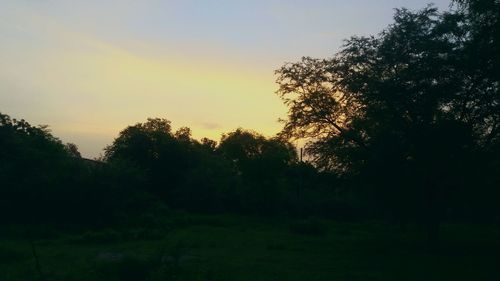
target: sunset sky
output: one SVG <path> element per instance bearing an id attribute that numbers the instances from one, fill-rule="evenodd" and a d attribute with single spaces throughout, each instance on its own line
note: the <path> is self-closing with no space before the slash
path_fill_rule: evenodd
<path id="1" fill-rule="evenodd" d="M 241 127 L 255 130 L 271 137 L 282 128 L 277 118 L 285 117 L 286 109 L 277 96 L 274 71 L 286 62 L 295 61 L 303 56 L 329 57 L 339 50 L 343 40 L 353 35 L 376 34 L 389 24 L 395 7 L 422 8 L 429 2 L 425 0 L 344 0 L 319 1 L 315 0 L 289 1 L 260 0 L 256 1 L 180 1 L 102 1 L 0 0 L 0 112 L 15 118 L 23 118 L 32 124 L 49 124 L 54 135 L 63 141 L 76 143 L 85 157 L 95 157 L 128 125 L 145 121 L 147 117 L 161 117 L 171 120 L 174 128 L 189 126 L 196 138 L 206 137 L 219 140 L 222 133 Z M 448 9 L 449 0 L 432 1 L 441 9 Z"/>

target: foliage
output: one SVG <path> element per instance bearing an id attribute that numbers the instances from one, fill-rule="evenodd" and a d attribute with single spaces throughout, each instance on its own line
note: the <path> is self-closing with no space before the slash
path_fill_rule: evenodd
<path id="1" fill-rule="evenodd" d="M 2 161 L 0 163 L 0 215 L 4 222 L 17 223 L 27 222 L 32 223 L 59 223 L 63 222 L 99 224 L 112 220 L 118 216 L 140 210 L 144 210 L 154 200 L 138 188 L 144 179 L 140 171 L 128 165 L 118 162 L 108 165 L 104 165 L 100 162 L 80 158 L 76 145 L 72 144 L 63 145 L 61 141 L 50 134 L 47 126 L 33 126 L 23 120 L 19 121 L 1 113 L 0 134 L 0 153 Z"/>
<path id="2" fill-rule="evenodd" d="M 463 77 L 471 70 L 465 68 L 464 53 L 468 49 L 463 41 L 467 39 L 464 24 L 459 15 L 447 13 L 441 14 L 432 6 L 417 12 L 412 12 L 405 9 L 397 10 L 394 18 L 395 23 L 376 37 L 354 37 L 346 41 L 344 48 L 331 59 L 321 59 L 303 58 L 301 62 L 287 64 L 277 71 L 280 87 L 278 93 L 290 109 L 282 134 L 287 137 L 312 138 L 308 151 L 314 158 L 315 164 L 325 169 L 334 169 L 345 172 L 358 168 L 364 163 L 369 154 L 374 154 L 381 145 L 392 148 L 388 152 L 414 159 L 421 146 L 423 150 L 434 143 L 426 143 L 426 139 L 434 139 L 437 131 L 447 130 L 460 138 L 439 139 L 437 144 L 461 146 L 467 144 L 468 137 L 478 143 L 497 137 L 492 131 L 497 123 L 489 124 L 498 118 L 498 86 L 491 81 L 486 85 L 475 85 Z M 484 94 L 481 98 L 471 97 L 469 93 Z M 439 146 L 430 149 L 439 150 Z"/>
<path id="3" fill-rule="evenodd" d="M 280 208 L 279 202 L 289 184 L 286 178 L 289 168 L 298 161 L 295 149 L 290 143 L 276 138 L 267 138 L 256 133 L 239 129 L 222 136 L 220 144 L 206 138 L 199 141 L 192 139 L 190 129 L 184 126 L 172 134 L 169 120 L 164 119 L 150 119 L 146 122 L 127 127 L 106 150 L 105 159 L 108 163 L 122 161 L 130 164 L 145 172 L 146 182 L 146 190 L 174 207 L 195 211 L 215 211 L 272 212 Z"/>
<path id="4" fill-rule="evenodd" d="M 338 53 L 327 59 L 303 58 L 300 62 L 286 64 L 277 71 L 278 94 L 290 109 L 282 131 L 277 137 L 266 137 L 258 133 L 240 128 L 223 135 L 219 142 L 205 138 L 196 141 L 187 126 L 173 131 L 170 120 L 154 118 L 126 127 L 106 149 L 101 160 L 84 159 L 74 143 L 63 144 L 46 126 L 33 126 L 24 120 L 11 119 L 8 115 L 0 114 L 0 218 L 6 223 L 88 224 L 98 226 L 122 222 L 155 223 L 170 210 L 217 213 L 228 212 L 267 215 L 318 216 L 350 221 L 386 217 L 400 221 L 402 227 L 412 219 L 429 224 L 434 230 L 442 219 L 498 220 L 499 208 L 494 199 L 498 197 L 500 132 L 499 55 L 499 2 L 492 0 L 457 0 L 449 11 L 440 12 L 431 5 L 419 11 L 396 10 L 393 23 L 376 36 L 349 38 Z M 305 163 L 290 141 L 297 138 L 307 138 Z"/>
<path id="5" fill-rule="evenodd" d="M 376 36 L 364 37 L 353 37 L 346 41 L 341 51 L 327 59 L 303 58 L 300 62 L 286 64 L 277 71 L 279 87 L 278 94 L 290 109 L 281 135 L 286 138 L 306 138 L 310 140 L 306 150 L 317 167 L 355 178 L 375 196 L 380 197 L 380 203 L 403 221 L 416 216 L 425 219 L 433 233 L 447 210 L 452 207 L 451 196 L 467 187 L 465 183 L 477 182 L 483 187 L 485 178 L 493 179 L 493 173 L 468 173 L 477 169 L 477 163 L 483 169 L 491 165 L 491 161 L 477 156 L 498 146 L 500 119 L 500 102 L 498 66 L 498 41 L 499 1 L 458 1 L 458 9 L 442 13 L 432 6 L 416 11 L 401 9 L 396 10 L 393 24 Z M 476 57 L 478 50 L 485 52 Z"/>

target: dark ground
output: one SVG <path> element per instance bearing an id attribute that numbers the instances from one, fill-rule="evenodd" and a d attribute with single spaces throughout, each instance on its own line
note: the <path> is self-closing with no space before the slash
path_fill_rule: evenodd
<path id="1" fill-rule="evenodd" d="M 56 231 L 46 226 L 28 227 L 18 226 L 1 228 L 0 261 L 0 281 L 57 280 L 135 280 L 311 280 L 500 280 L 500 245 L 499 241 L 500 225 L 479 225 L 447 224 L 442 227 L 442 246 L 440 252 L 432 254 L 426 251 L 424 235 L 418 226 L 412 226 L 407 233 L 400 233 L 396 226 L 378 222 L 344 223 L 322 220 L 296 220 L 217 215 L 199 215 L 178 214 L 162 219 L 150 219 L 137 226 L 117 226 L 112 228 L 88 230 L 66 228 Z M 37 270 L 29 236 L 33 238 L 41 273 Z"/>

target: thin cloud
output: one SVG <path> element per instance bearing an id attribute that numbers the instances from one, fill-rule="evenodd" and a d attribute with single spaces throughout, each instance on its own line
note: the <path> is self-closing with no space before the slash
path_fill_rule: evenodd
<path id="1" fill-rule="evenodd" d="M 222 125 L 217 123 L 209 122 L 203 122 L 199 124 L 201 128 L 205 129 L 214 130 L 222 128 Z"/>

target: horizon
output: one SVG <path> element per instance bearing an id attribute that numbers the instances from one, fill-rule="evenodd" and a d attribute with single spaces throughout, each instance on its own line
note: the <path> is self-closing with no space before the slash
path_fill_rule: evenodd
<path id="1" fill-rule="evenodd" d="M 256 131 L 268 137 L 278 133 L 282 127 L 277 118 L 285 117 L 286 109 L 277 95 L 274 71 L 287 62 L 297 61 L 301 56 L 328 57 L 340 49 L 343 40 L 355 35 L 363 36 L 376 34 L 392 22 L 393 8 L 421 9 L 430 1 L 360 1 L 347 2 L 343 1 L 293 1 L 257 1 L 250 3 L 237 3 L 222 1 L 211 5 L 207 2 L 185 2 L 129 1 L 122 5 L 92 1 L 76 3 L 53 1 L 41 2 L 21 1 L 0 3 L 0 111 L 14 118 L 22 118 L 34 125 L 47 124 L 54 135 L 64 142 L 75 143 L 85 158 L 96 158 L 126 126 L 145 121 L 149 117 L 165 118 L 171 121 L 174 129 L 184 126 L 192 128 L 194 138 L 206 137 L 219 141 L 221 135 L 239 127 Z M 450 1 L 432 1 L 441 10 L 448 9 Z"/>

